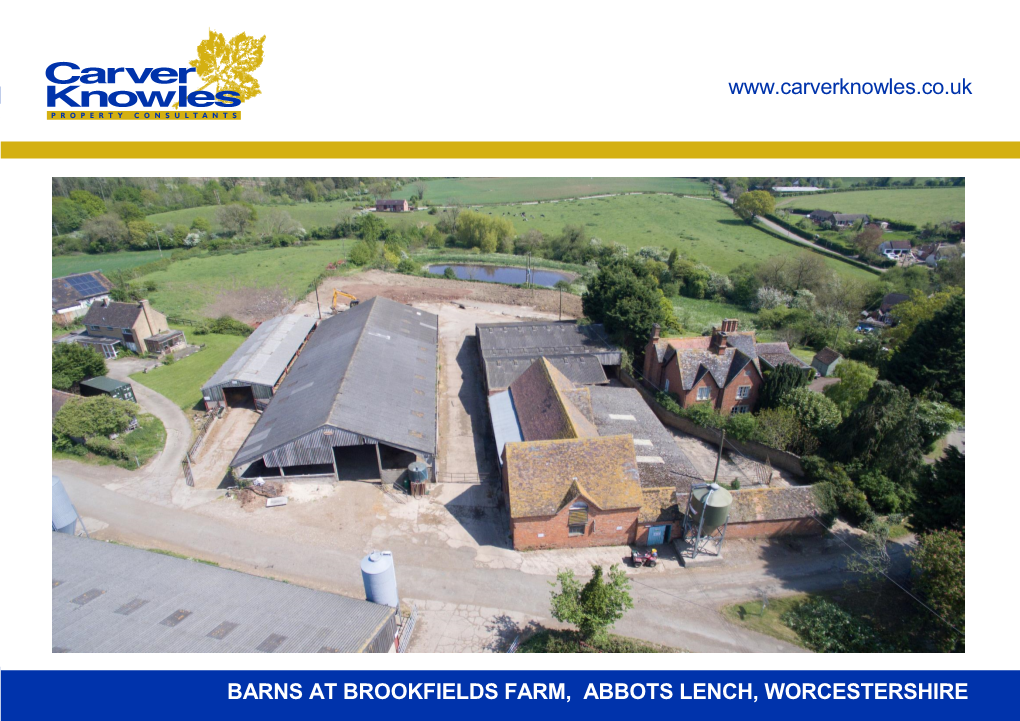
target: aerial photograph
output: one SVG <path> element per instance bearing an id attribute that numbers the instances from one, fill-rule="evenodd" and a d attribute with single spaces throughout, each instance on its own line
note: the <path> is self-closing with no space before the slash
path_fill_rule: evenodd
<path id="1" fill-rule="evenodd" d="M 965 177 L 53 177 L 52 182 L 52 653 L 965 653 Z"/>

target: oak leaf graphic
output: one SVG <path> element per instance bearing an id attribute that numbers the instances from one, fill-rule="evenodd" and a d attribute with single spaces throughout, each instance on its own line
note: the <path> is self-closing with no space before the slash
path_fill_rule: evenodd
<path id="1" fill-rule="evenodd" d="M 203 90 L 215 84 L 216 92 L 231 91 L 238 93 L 241 103 L 261 94 L 259 82 L 252 73 L 260 67 L 263 61 L 263 46 L 266 36 L 257 39 L 242 32 L 235 36 L 228 42 L 223 35 L 210 29 L 208 37 L 197 45 L 198 58 L 189 63 L 206 83 L 198 90 Z"/>

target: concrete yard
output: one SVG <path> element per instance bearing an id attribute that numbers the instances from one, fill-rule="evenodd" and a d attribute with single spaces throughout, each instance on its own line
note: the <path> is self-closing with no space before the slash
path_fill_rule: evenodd
<path id="1" fill-rule="evenodd" d="M 214 421 L 202 445 L 197 462 L 193 463 L 192 470 L 196 489 L 213 489 L 233 484 L 229 471 L 229 463 L 260 416 L 254 409 L 240 407 L 229 409 L 222 417 Z"/>

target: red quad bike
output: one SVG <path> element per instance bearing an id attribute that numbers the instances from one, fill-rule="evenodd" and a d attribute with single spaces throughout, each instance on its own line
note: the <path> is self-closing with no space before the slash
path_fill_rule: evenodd
<path id="1" fill-rule="evenodd" d="M 658 557 L 657 549 L 653 548 L 648 551 L 632 551 L 631 562 L 633 567 L 647 566 L 654 567 L 656 566 Z"/>

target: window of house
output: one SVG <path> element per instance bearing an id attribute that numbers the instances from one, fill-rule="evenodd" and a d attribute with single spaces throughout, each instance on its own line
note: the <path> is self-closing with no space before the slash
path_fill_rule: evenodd
<path id="1" fill-rule="evenodd" d="M 697 391 L 697 401 L 709 400 L 711 396 L 711 389 L 707 387 L 699 387 Z"/>
<path id="2" fill-rule="evenodd" d="M 737 399 L 745 399 L 749 397 L 751 389 L 751 386 L 739 386 L 737 389 Z"/>
<path id="3" fill-rule="evenodd" d="M 749 412 L 749 407 L 746 405 L 739 405 L 733 407 L 731 411 L 732 414 L 741 414 Z"/>
<path id="4" fill-rule="evenodd" d="M 582 502 L 575 502 L 570 507 L 568 515 L 568 536 L 579 536 L 584 535 L 588 520 L 588 507 L 586 503 Z"/>
<path id="5" fill-rule="evenodd" d="M 664 391 L 668 393 L 669 391 L 669 381 L 668 377 L 665 381 Z"/>

